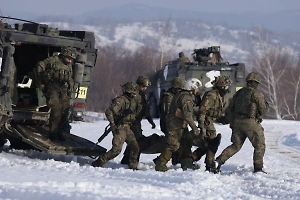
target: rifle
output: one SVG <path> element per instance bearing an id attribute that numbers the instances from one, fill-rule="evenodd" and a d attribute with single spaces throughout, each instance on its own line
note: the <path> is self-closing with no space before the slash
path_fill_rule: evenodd
<path id="1" fill-rule="evenodd" d="M 111 127 L 109 123 L 105 128 L 105 130 L 103 134 L 99 137 L 97 143 L 95 143 L 95 144 L 92 148 L 92 149 L 102 141 L 103 141 L 103 140 L 111 131 Z M 128 116 L 128 115 L 133 113 L 133 111 L 131 109 L 127 109 L 124 111 L 125 115 L 124 115 L 119 119 L 117 120 L 116 124 L 118 125 L 123 123 L 124 118 Z"/>
<path id="2" fill-rule="evenodd" d="M 110 124 L 108 124 L 105 128 L 105 130 L 103 134 L 99 137 L 97 143 L 95 143 L 95 145 L 90 149 L 93 150 L 106 136 L 110 133 L 111 129 Z"/>

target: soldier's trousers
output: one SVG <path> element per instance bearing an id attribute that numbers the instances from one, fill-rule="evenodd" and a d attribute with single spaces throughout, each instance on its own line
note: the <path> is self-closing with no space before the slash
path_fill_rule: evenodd
<path id="1" fill-rule="evenodd" d="M 189 129 L 177 129 L 175 130 L 169 130 L 168 132 L 166 145 L 164 149 L 156 161 L 157 165 L 166 165 L 166 164 L 171 158 L 173 153 L 179 150 L 180 147 L 180 155 L 181 153 L 180 159 L 182 160 L 187 158 L 191 158 L 191 154 L 192 140 L 186 137 L 188 130 Z M 185 134 L 184 136 L 182 135 Z"/>
<path id="2" fill-rule="evenodd" d="M 46 91 L 47 105 L 51 109 L 49 123 L 49 130 L 50 134 L 56 134 L 57 132 L 62 130 L 65 126 L 68 120 L 69 111 L 70 105 L 70 97 L 69 97 L 67 92 L 67 88 L 60 89 L 59 87 L 48 87 Z"/>
<path id="3" fill-rule="evenodd" d="M 254 148 L 253 160 L 254 168 L 257 169 L 262 169 L 263 167 L 263 159 L 265 152 L 265 143 L 264 130 L 260 123 L 258 123 L 255 119 L 251 118 L 235 118 L 232 127 L 231 145 L 224 149 L 220 156 L 217 157 L 218 160 L 221 161 L 221 164 L 225 163 L 227 160 L 240 150 L 246 139 L 247 138 L 249 139 L 251 143 Z"/>
<path id="4" fill-rule="evenodd" d="M 199 141 L 194 142 L 194 145 L 199 147 L 193 153 L 193 159 L 196 161 L 200 160 L 203 155 L 206 155 L 205 160 L 206 168 L 210 168 L 214 166 L 213 162 L 214 164 L 215 155 L 218 149 L 219 143 L 219 141 L 215 142 L 214 140 L 216 137 L 216 130 L 213 123 L 213 120 L 209 119 L 206 119 L 205 123 L 206 135 L 201 135 L 202 133 L 197 137 L 199 137 Z"/>
<path id="5" fill-rule="evenodd" d="M 125 124 L 117 127 L 118 129 L 117 133 L 113 133 L 112 148 L 107 152 L 103 155 L 102 154 L 101 159 L 105 162 L 114 158 L 120 154 L 124 143 L 125 141 L 130 148 L 129 157 L 129 167 L 134 169 L 137 167 L 137 163 L 138 163 L 137 159 L 139 152 L 139 146 L 137 142 L 134 134 L 130 128 L 129 124 Z"/>

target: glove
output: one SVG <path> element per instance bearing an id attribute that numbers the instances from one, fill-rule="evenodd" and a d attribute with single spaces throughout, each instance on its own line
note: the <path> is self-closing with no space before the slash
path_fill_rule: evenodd
<path id="1" fill-rule="evenodd" d="M 203 129 L 204 127 L 204 123 L 199 122 L 198 124 L 198 128 Z"/>
<path id="2" fill-rule="evenodd" d="M 110 124 L 111 130 L 113 134 L 118 134 L 118 130 L 115 124 Z"/>
<path id="3" fill-rule="evenodd" d="M 193 132 L 194 135 L 197 136 L 201 133 L 200 132 L 199 129 L 194 129 Z"/>
<path id="4" fill-rule="evenodd" d="M 153 122 L 151 122 L 152 128 L 153 129 L 157 128 L 156 127 L 155 123 Z"/>
<path id="5" fill-rule="evenodd" d="M 39 89 L 44 92 L 45 86 L 46 85 L 43 84 L 39 85 Z"/>
<path id="6" fill-rule="evenodd" d="M 205 128 L 201 128 L 201 131 L 200 132 L 203 137 L 207 137 L 207 132 Z"/>

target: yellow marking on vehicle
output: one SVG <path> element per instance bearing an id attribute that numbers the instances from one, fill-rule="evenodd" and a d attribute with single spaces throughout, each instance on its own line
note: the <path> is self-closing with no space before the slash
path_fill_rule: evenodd
<path id="1" fill-rule="evenodd" d="M 78 98 L 85 99 L 86 99 L 87 93 L 88 88 L 86 87 L 80 87 L 79 90 Z"/>

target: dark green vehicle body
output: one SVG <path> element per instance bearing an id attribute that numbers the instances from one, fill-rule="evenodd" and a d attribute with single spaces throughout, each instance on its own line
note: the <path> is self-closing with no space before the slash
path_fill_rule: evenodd
<path id="1" fill-rule="evenodd" d="M 245 84 L 245 63 L 239 63 L 229 64 L 228 62 L 224 62 L 220 54 L 220 46 L 212 46 L 212 47 L 200 49 L 195 49 L 193 54 L 194 62 L 183 62 L 175 60 L 169 62 L 165 64 L 164 69 L 157 72 L 152 80 L 152 84 L 149 89 L 149 98 L 151 115 L 157 117 L 159 116 L 158 108 L 159 100 L 161 93 L 167 90 L 171 87 L 171 81 L 176 77 L 181 77 L 186 80 L 190 78 L 197 78 L 202 82 L 202 87 L 200 93 L 201 97 L 206 91 L 211 90 L 212 86 L 211 82 L 215 79 L 216 76 L 223 75 L 229 76 L 232 80 L 232 84 L 229 89 L 229 94 L 225 95 L 225 99 L 224 100 L 228 103 L 237 90 L 246 85 Z M 214 56 L 210 57 L 211 53 Z"/>
<path id="2" fill-rule="evenodd" d="M 100 155 L 106 151 L 106 149 L 97 145 L 90 141 L 72 134 L 68 134 L 64 142 L 54 141 L 48 140 L 48 122 L 50 114 L 50 110 L 46 105 L 46 100 L 42 92 L 36 88 L 32 70 L 36 66 L 37 62 L 45 59 L 50 56 L 60 53 L 62 47 L 75 47 L 79 56 L 73 64 L 73 77 L 75 84 L 71 99 L 72 105 L 79 102 L 85 105 L 86 94 L 91 80 L 91 72 L 96 63 L 97 55 L 97 50 L 95 47 L 95 37 L 93 32 L 82 31 L 60 30 L 56 28 L 52 28 L 45 24 L 39 24 L 18 19 L 16 20 L 27 23 L 19 23 L 12 25 L 4 22 L 0 24 L 0 64 L 1 68 L 0 79 L 0 129 L 1 127 L 0 138 L 3 141 L 9 139 L 12 148 L 31 148 L 55 154 L 65 154 L 95 156 Z M 0 17 L 4 20 L 15 18 L 4 17 Z M 84 107 L 80 107 L 78 111 L 83 111 Z"/>

